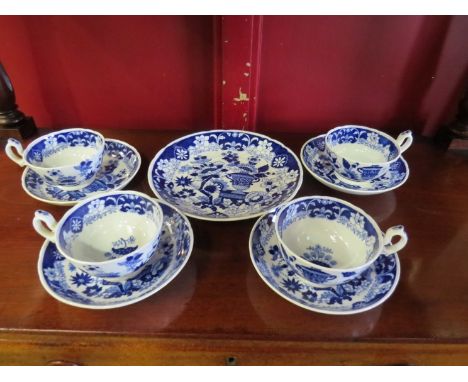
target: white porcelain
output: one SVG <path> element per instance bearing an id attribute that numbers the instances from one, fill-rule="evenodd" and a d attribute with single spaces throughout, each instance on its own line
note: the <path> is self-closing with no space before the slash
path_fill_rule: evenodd
<path id="1" fill-rule="evenodd" d="M 83 201 L 71 209 L 57 222 L 50 213 L 40 210 L 36 211 L 33 223 L 35 230 L 46 239 L 56 244 L 58 250 L 64 257 L 78 268 L 96 277 L 113 278 L 119 278 L 133 274 L 145 265 L 157 246 L 161 231 L 163 216 L 161 208 L 157 202 L 146 195 L 135 191 L 117 191 Z"/>
<path id="2" fill-rule="evenodd" d="M 286 300 L 302 308 L 319 313 L 335 315 L 348 315 L 361 313 L 377 307 L 387 300 L 393 293 L 397 287 L 400 275 L 400 264 L 397 254 L 379 256 L 376 261 L 371 264 L 368 269 L 348 282 L 331 286 L 314 286 L 297 275 L 294 269 L 284 261 L 274 227 L 279 207 L 259 218 L 252 229 L 249 241 L 249 245 L 251 260 L 256 271 L 269 288 Z"/>
<path id="3" fill-rule="evenodd" d="M 325 150 L 338 177 L 357 182 L 369 181 L 380 177 L 388 172 L 393 163 L 399 160 L 401 154 L 409 148 L 413 140 L 411 131 L 406 131 L 400 134 L 396 140 L 381 131 L 364 126 L 352 125 L 344 125 L 330 130 L 325 137 Z"/>
<path id="4" fill-rule="evenodd" d="M 278 211 L 275 226 L 275 231 L 285 260 L 295 271 L 299 276 L 316 286 L 328 286 L 340 284 L 349 281 L 367 269 L 381 255 L 389 255 L 399 251 L 406 245 L 408 238 L 403 226 L 395 226 L 388 229 L 384 235 L 374 220 L 361 209 L 341 199 L 321 196 L 307 196 L 285 203 Z M 392 244 L 394 237 L 400 237 L 400 240 Z"/>
<path id="5" fill-rule="evenodd" d="M 40 281 L 45 290 L 55 299 L 68 305 L 88 309 L 111 309 L 131 305 L 148 298 L 169 284 L 184 268 L 190 257 L 193 247 L 194 240 L 193 233 L 189 220 L 176 209 L 161 201 L 156 201 L 160 206 L 163 212 L 163 224 L 159 244 L 147 263 L 134 276 L 127 276 L 117 280 L 96 277 L 78 268 L 58 251 L 56 245 L 46 240 L 41 249 L 38 261 L 37 268 Z M 189 290 L 184 290 L 181 295 L 185 299 L 193 292 Z M 180 308 L 174 310 L 180 313 Z"/>
<path id="6" fill-rule="evenodd" d="M 132 146 L 125 142 L 113 139 L 106 139 L 105 142 L 102 164 L 94 179 L 90 184 L 71 190 L 48 184 L 43 177 L 30 168 L 26 168 L 23 172 L 22 179 L 22 186 L 26 193 L 35 199 L 48 204 L 66 206 L 71 206 L 76 204 L 85 199 L 113 191 L 119 190 L 127 186 L 137 173 L 141 165 L 141 157 L 137 150 Z"/>
<path id="7" fill-rule="evenodd" d="M 311 175 L 317 180 L 328 187 L 341 192 L 357 195 L 374 195 L 384 193 L 395 189 L 402 186 L 408 178 L 410 173 L 408 164 L 402 156 L 390 166 L 389 171 L 380 177 L 364 182 L 357 182 L 349 180 L 337 175 L 329 158 L 325 151 L 325 135 L 320 135 L 305 142 L 301 149 L 301 160 L 304 166 Z"/>
<path id="8" fill-rule="evenodd" d="M 33 141 L 24 149 L 19 141 L 13 138 L 9 139 L 5 148 L 6 153 L 9 158 L 22 167 L 26 166 L 41 176 L 50 185 L 71 189 L 81 187 L 92 182 L 102 162 L 105 141 L 103 136 L 99 133 L 88 129 L 74 128 L 58 131 L 42 136 Z"/>

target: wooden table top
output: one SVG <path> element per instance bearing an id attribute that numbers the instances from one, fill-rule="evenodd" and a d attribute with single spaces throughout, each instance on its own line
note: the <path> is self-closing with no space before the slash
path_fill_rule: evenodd
<path id="1" fill-rule="evenodd" d="M 21 189 L 21 169 L 8 159 L 2 150 L 0 154 L 0 174 L 2 182 L 0 189 L 0 330 L 8 333 L 24 331 L 58 333 L 66 332 L 121 334 L 174 338 L 178 337 L 234 340 L 315 341 L 375 342 L 382 341 L 421 341 L 435 343 L 468 343 L 468 156 L 446 152 L 423 139 L 418 139 L 404 155 L 410 166 L 410 178 L 400 189 L 374 196 L 356 196 L 340 193 L 325 187 L 304 170 L 304 181 L 298 196 L 325 195 L 342 198 L 360 207 L 373 216 L 382 229 L 402 223 L 409 234 L 409 243 L 400 253 L 401 277 L 395 293 L 381 306 L 364 313 L 348 316 L 330 316 L 301 309 L 278 296 L 261 280 L 250 260 L 248 246 L 249 235 L 255 220 L 220 223 L 190 219 L 195 235 L 194 250 L 186 267 L 168 286 L 146 300 L 127 307 L 105 311 L 95 311 L 72 307 L 56 301 L 42 288 L 37 275 L 36 263 L 43 240 L 32 228 L 32 217 L 35 209 L 44 209 L 53 213 L 58 220 L 66 211 L 67 207 L 52 206 L 33 199 Z M 106 137 L 119 139 L 134 145 L 139 151 L 143 160 L 139 173 L 126 189 L 138 190 L 153 196 L 147 181 L 148 164 L 159 149 L 184 133 L 132 130 L 101 130 Z M 272 134 L 273 138 L 281 140 L 298 154 L 307 136 L 290 134 Z"/>

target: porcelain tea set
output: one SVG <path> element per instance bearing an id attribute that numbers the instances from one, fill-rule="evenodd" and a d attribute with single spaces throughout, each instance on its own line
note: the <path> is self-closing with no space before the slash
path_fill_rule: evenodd
<path id="1" fill-rule="evenodd" d="M 39 254 L 38 271 L 41 284 L 54 298 L 73 306 L 95 309 L 107 309 L 129 305 L 151 296 L 170 282 L 183 268 L 189 259 L 194 243 L 193 231 L 187 216 L 203 220 L 230 221 L 259 217 L 252 230 L 249 241 L 250 256 L 255 269 L 267 285 L 283 298 L 305 309 L 327 314 L 355 314 L 379 306 L 393 293 L 399 280 L 400 266 L 397 253 L 406 245 L 408 239 L 403 226 L 390 227 L 383 233 L 375 221 L 361 209 L 341 199 L 322 196 L 294 198 L 302 183 L 302 166 L 294 153 L 280 142 L 258 133 L 233 130 L 213 130 L 187 135 L 170 143 L 156 154 L 148 169 L 148 183 L 158 199 L 133 191 L 120 191 L 135 175 L 142 163 L 137 150 L 124 142 L 108 139 L 89 129 L 74 128 L 54 132 L 36 139 L 24 149 L 18 140 L 10 139 L 5 150 L 9 158 L 24 168 L 21 185 L 29 195 L 48 204 L 75 205 L 57 222 L 50 213 L 39 209 L 34 213 L 33 228 L 46 239 Z M 396 140 L 383 132 L 363 126 L 348 125 L 336 128 L 305 143 L 301 150 L 302 164 L 315 178 L 327 186 L 344 192 L 363 195 L 380 193 L 400 187 L 408 179 L 409 169 L 401 154 L 412 144 L 411 131 L 403 132 Z"/>

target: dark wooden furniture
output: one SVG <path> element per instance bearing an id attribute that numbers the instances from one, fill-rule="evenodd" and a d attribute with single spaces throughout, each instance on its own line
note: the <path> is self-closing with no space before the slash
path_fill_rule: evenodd
<path id="1" fill-rule="evenodd" d="M 107 311 L 84 310 L 65 305 L 52 298 L 42 289 L 37 276 L 36 263 L 42 240 L 34 231 L 31 224 L 34 210 L 42 207 L 60 217 L 67 208 L 46 205 L 31 198 L 21 189 L 21 170 L 1 152 L 0 173 L 2 184 L 0 191 L 0 364 L 81 364 L 85 365 L 108 364 L 361 364 L 383 365 L 404 364 L 468 364 L 468 157 L 444 151 L 428 141 L 418 139 L 405 154 L 411 169 L 409 180 L 399 189 L 382 195 L 361 197 L 339 193 L 322 186 L 306 172 L 299 195 L 328 195 L 343 198 L 368 211 L 383 228 L 398 224 L 404 224 L 411 240 L 400 256 L 402 269 L 401 280 L 393 296 L 381 306 L 368 312 L 352 316 L 329 316 L 306 311 L 280 298 L 259 277 L 251 264 L 247 244 L 253 220 L 228 223 L 213 223 L 191 219 L 195 235 L 195 247 L 188 265 L 174 281 L 157 294 L 133 306 Z M 151 194 L 147 181 L 147 164 L 159 149 L 184 133 L 170 132 L 103 130 L 106 137 L 124 140 L 138 148 L 144 159 L 140 172 L 128 187 Z M 307 135 L 272 134 L 298 152 Z"/>
<path id="2" fill-rule="evenodd" d="M 32 117 L 25 116 L 17 107 L 15 93 L 8 74 L 0 61 L 0 138 L 4 139 L 6 138 L 13 137 L 18 139 L 31 137 L 35 133 L 37 129 L 34 121 Z"/>

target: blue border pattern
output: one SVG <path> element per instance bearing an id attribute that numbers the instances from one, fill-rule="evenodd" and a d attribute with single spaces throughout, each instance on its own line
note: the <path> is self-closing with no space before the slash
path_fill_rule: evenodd
<path id="1" fill-rule="evenodd" d="M 159 203 L 164 215 L 163 228 L 160 241 L 156 252 L 138 275 L 131 278 L 115 281 L 94 277 L 76 268 L 61 255 L 53 243 L 48 244 L 39 263 L 39 271 L 48 287 L 48 292 L 61 298 L 72 304 L 82 307 L 88 307 L 111 308 L 130 304 L 134 301 L 139 301 L 165 286 L 185 265 L 189 257 L 193 241 L 189 224 L 179 212 L 164 203 Z"/>
<path id="2" fill-rule="evenodd" d="M 313 287 L 302 280 L 285 262 L 279 252 L 279 244 L 274 231 L 274 218 L 278 210 L 268 213 L 259 219 L 254 226 L 249 244 L 253 264 L 267 285 L 284 298 L 303 308 L 326 314 L 355 314 L 376 307 L 385 301 L 393 292 L 399 280 L 399 262 L 396 254 L 387 256 L 382 255 L 374 262 L 372 266 L 360 275 L 348 282 L 331 287 Z"/>
<path id="3" fill-rule="evenodd" d="M 193 135 L 177 140 L 158 153 L 149 170 L 149 183 L 160 198 L 176 206 L 191 216 L 218 220 L 250 218 L 278 205 L 292 197 L 297 191 L 302 179 L 302 170 L 296 157 L 283 145 L 262 135 L 238 131 L 218 131 L 214 130 Z"/>
<path id="4" fill-rule="evenodd" d="M 406 181 L 409 171 L 404 161 L 401 157 L 390 165 L 389 172 L 380 177 L 370 181 L 357 183 L 353 182 L 346 182 L 337 178 L 332 164 L 325 151 L 325 134 L 312 139 L 303 147 L 302 154 L 303 164 L 309 171 L 322 180 L 325 184 L 335 186 L 344 192 L 368 194 L 384 192 L 398 187 Z"/>
<path id="5" fill-rule="evenodd" d="M 31 169 L 26 170 L 24 178 L 24 185 L 29 193 L 41 200 L 47 202 L 66 202 L 75 203 L 92 196 L 122 188 L 133 178 L 139 168 L 140 164 L 139 156 L 132 147 L 120 142 L 109 139 L 105 141 L 103 163 L 93 182 L 84 188 L 75 190 L 65 190 L 59 187 L 50 185 L 46 183 L 43 177 Z"/>

